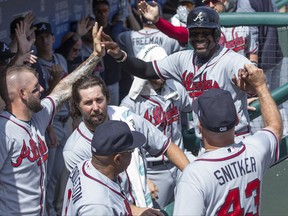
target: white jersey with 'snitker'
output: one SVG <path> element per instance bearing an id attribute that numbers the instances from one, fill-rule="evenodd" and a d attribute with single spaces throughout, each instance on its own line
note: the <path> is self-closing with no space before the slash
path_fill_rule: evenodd
<path id="1" fill-rule="evenodd" d="M 246 137 L 242 142 L 222 148 L 204 153 L 200 157 L 185 168 L 177 186 L 174 210 L 174 215 L 250 215 L 259 215 L 261 191 L 261 183 L 265 171 L 279 159 L 279 143 L 275 135 L 270 131 L 264 129 L 255 133 L 254 135 Z"/>
<path id="2" fill-rule="evenodd" d="M 85 161 L 84 161 L 76 166 L 71 173 L 66 187 L 62 214 L 63 216 L 92 215 L 110 215 L 125 216 L 132 215 L 129 203 L 123 192 L 122 193 L 119 181 L 119 178 L 114 181 L 110 179 L 97 170 L 92 164 L 90 159 Z"/>
<path id="3" fill-rule="evenodd" d="M 48 157 L 48 149 L 45 140 L 45 131 L 47 127 L 51 122 L 55 113 L 55 106 L 54 101 L 50 98 L 46 98 L 41 101 L 43 109 L 37 113 L 33 114 L 31 121 L 25 122 L 18 119 L 7 111 L 2 112 L 0 116 L 0 192 L 0 215 L 44 215 L 45 209 L 46 175 L 46 161 Z"/>
<path id="4" fill-rule="evenodd" d="M 183 84 L 192 100 L 197 98 L 205 91 L 212 88 L 218 88 L 226 90 L 231 93 L 239 118 L 239 123 L 236 127 L 235 131 L 237 135 L 248 133 L 250 131 L 249 124 L 249 117 L 247 109 L 247 93 L 241 90 L 233 83 L 232 78 L 234 74 L 238 78 L 238 69 L 243 68 L 245 63 L 252 64 L 249 60 L 243 56 L 227 48 L 221 47 L 207 63 L 198 68 L 196 62 L 196 56 L 193 50 L 188 50 L 175 53 L 161 60 L 152 61 L 154 68 L 160 78 L 165 79 L 173 79 Z M 196 131 L 196 134 L 200 132 Z"/>

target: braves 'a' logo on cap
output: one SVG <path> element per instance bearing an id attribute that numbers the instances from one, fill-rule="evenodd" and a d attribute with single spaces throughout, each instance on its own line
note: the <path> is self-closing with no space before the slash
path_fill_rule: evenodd
<path id="1" fill-rule="evenodd" d="M 7 44 L 3 43 L 3 46 L 1 51 L 4 53 L 5 52 L 7 51 L 5 50 L 9 50 L 9 48 Z"/>
<path id="2" fill-rule="evenodd" d="M 197 16 L 197 17 L 192 20 L 194 21 L 198 21 L 196 20 L 203 21 L 204 19 L 204 17 L 201 11 Z"/>
<path id="3" fill-rule="evenodd" d="M 42 31 L 43 31 L 47 30 L 47 26 L 44 24 L 42 24 L 40 28 L 38 29 Z"/>

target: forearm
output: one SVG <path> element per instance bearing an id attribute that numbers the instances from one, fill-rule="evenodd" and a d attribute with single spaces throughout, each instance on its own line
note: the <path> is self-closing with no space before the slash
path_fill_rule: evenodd
<path id="1" fill-rule="evenodd" d="M 53 98 L 58 106 L 61 106 L 61 104 L 68 100 L 71 96 L 72 84 L 78 79 L 82 76 L 85 75 L 92 73 L 93 70 L 97 64 L 99 62 L 100 58 L 94 54 L 91 54 L 89 58 L 79 66 L 71 73 L 61 80 L 55 87 L 49 96 Z"/>
<path id="2" fill-rule="evenodd" d="M 176 145 L 173 143 L 171 143 L 166 152 L 165 153 L 165 154 L 171 162 L 177 166 L 181 171 L 189 164 L 189 160 L 188 159 L 181 149 Z"/>
<path id="3" fill-rule="evenodd" d="M 152 62 L 146 62 L 142 60 L 135 58 L 136 57 L 127 56 L 127 59 L 122 63 L 121 64 L 124 70 L 128 72 L 129 74 L 145 79 L 159 79 L 159 78 L 156 72 L 153 67 Z"/>
<path id="4" fill-rule="evenodd" d="M 260 107 L 262 116 L 264 121 L 265 127 L 273 131 L 279 140 L 281 140 L 283 131 L 283 127 L 282 120 L 280 113 L 277 106 L 270 93 L 266 85 L 267 84 L 256 87 L 256 91 L 260 101 Z"/>
<path id="5" fill-rule="evenodd" d="M 185 27 L 178 27 L 173 25 L 169 22 L 166 20 L 162 18 L 159 18 L 158 22 L 155 23 L 155 26 L 162 32 L 168 36 L 175 39 L 181 43 L 183 43 L 187 44 L 188 42 L 188 38 L 189 34 L 188 33 L 188 29 Z"/>

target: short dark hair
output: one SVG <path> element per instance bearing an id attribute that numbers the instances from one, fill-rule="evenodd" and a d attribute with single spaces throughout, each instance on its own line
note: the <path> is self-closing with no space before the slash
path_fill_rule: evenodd
<path id="1" fill-rule="evenodd" d="M 10 35 L 15 35 L 15 33 L 16 25 L 20 23 L 20 21 L 23 21 L 24 19 L 25 18 L 21 16 L 16 18 L 10 23 Z"/>
<path id="2" fill-rule="evenodd" d="M 72 93 L 71 102 L 72 116 L 76 117 L 77 116 L 81 116 L 81 114 L 78 108 L 78 104 L 80 103 L 81 98 L 79 92 L 81 90 L 96 86 L 100 86 L 101 89 L 103 94 L 106 98 L 108 103 L 110 99 L 110 96 L 109 91 L 106 85 L 102 79 L 102 78 L 97 76 L 93 74 L 88 74 L 90 75 L 85 75 L 78 79 L 72 86 Z"/>
<path id="3" fill-rule="evenodd" d="M 99 5 L 100 4 L 105 4 L 109 6 L 110 6 L 109 1 L 107 0 L 93 0 L 92 4 L 92 8 L 94 12 L 95 7 Z"/>

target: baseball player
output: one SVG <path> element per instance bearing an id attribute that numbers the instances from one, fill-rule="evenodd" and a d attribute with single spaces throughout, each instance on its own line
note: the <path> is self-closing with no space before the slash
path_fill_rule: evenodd
<path id="1" fill-rule="evenodd" d="M 73 96 L 72 99 L 75 115 L 81 115 L 83 120 L 78 127 L 70 136 L 65 145 L 63 152 L 65 163 L 68 170 L 71 171 L 78 163 L 83 161 L 92 157 L 91 150 L 91 143 L 93 132 L 99 125 L 108 120 L 120 120 L 125 122 L 129 125 L 130 129 L 138 131 L 144 134 L 147 139 L 147 143 L 141 148 L 136 150 L 132 156 L 132 161 L 127 170 L 132 186 L 132 190 L 136 206 L 141 207 L 152 207 L 152 202 L 148 188 L 147 189 L 146 176 L 145 157 L 144 148 L 152 156 L 156 157 L 165 154 L 181 171 L 189 162 L 182 150 L 161 132 L 156 129 L 155 126 L 145 119 L 133 113 L 128 109 L 124 107 L 111 106 L 107 106 L 109 99 L 109 94 L 106 85 L 100 78 L 93 75 L 88 76 L 84 76 L 76 82 L 74 83 L 72 92 Z"/>
<path id="2" fill-rule="evenodd" d="M 49 149 L 48 147 L 49 154 L 47 166 L 47 200 L 46 198 L 47 205 L 47 210 L 50 216 L 56 215 L 56 212 L 54 203 L 55 191 L 55 187 L 63 170 L 65 167 L 62 153 L 64 145 L 68 137 L 68 130 L 69 126 L 68 124 L 68 120 L 70 116 L 70 110 L 69 103 L 67 102 L 62 105 L 60 110 L 57 111 L 53 120 L 53 124 L 47 128 L 46 139 Z M 40 22 L 35 25 L 36 28 L 35 33 L 36 39 L 35 43 L 37 51 L 38 60 L 42 68 L 42 72 L 46 75 L 45 79 L 47 86 L 47 93 L 53 89 L 53 83 L 58 83 L 60 79 L 68 74 L 68 68 L 66 59 L 60 54 L 53 51 L 53 45 L 55 40 L 51 25 L 47 23 Z"/>
<path id="3" fill-rule="evenodd" d="M 125 122 L 109 120 L 100 125 L 96 128 L 91 142 L 92 154 L 92 159 L 85 160 L 76 166 L 71 173 L 66 188 L 62 215 L 68 216 L 77 215 L 133 215 L 129 204 L 125 194 L 120 190 L 121 186 L 119 174 L 125 171 L 130 163 L 134 149 L 143 145 L 146 141 L 145 136 L 139 132 L 131 131 L 129 127 Z"/>
<path id="4" fill-rule="evenodd" d="M 51 123 L 57 107 L 61 105 L 70 98 L 72 83 L 76 81 L 81 75 L 90 73 L 100 58 L 105 54 L 105 50 L 100 45 L 102 28 L 98 31 L 96 24 L 93 29 L 94 43 L 94 52 L 81 66 L 62 80 L 55 88 L 50 95 L 42 100 L 39 99 L 43 89 L 39 84 L 36 72 L 28 66 L 17 66 L 8 68 L 5 74 L 5 79 L 1 79 L 1 96 L 4 100 L 6 104 L 6 109 L 0 115 L 0 183 L 1 187 L 0 200 L 0 210 L 1 214 L 10 215 L 45 215 L 46 173 L 48 151 L 44 135 L 46 128 Z"/>
<path id="5" fill-rule="evenodd" d="M 184 147 L 182 133 L 182 129 L 181 112 L 191 112 L 192 108 L 189 97 L 184 87 L 179 83 L 171 79 L 164 81 L 160 79 L 150 80 L 145 80 L 135 77 L 129 93 L 122 101 L 121 105 L 129 108 L 133 112 L 143 117 L 149 121 L 163 133 L 168 137 L 171 137 L 172 141 L 181 149 L 184 151 Z M 147 176 L 155 184 L 158 189 L 157 199 L 153 199 L 154 207 L 160 208 L 164 207 L 174 200 L 174 193 L 173 189 L 176 184 L 176 179 L 178 174 L 177 169 L 174 165 L 170 163 L 168 159 L 162 155 L 156 158 L 147 154 Z M 167 56 L 167 54 L 164 49 L 156 44 L 153 44 L 144 46 L 136 57 L 145 61 L 150 61 L 163 58 Z M 187 152 L 186 156 L 190 159 L 193 160 L 191 152 L 189 158 Z"/>
<path id="6" fill-rule="evenodd" d="M 188 16 L 187 23 L 187 27 L 189 30 L 189 42 L 194 49 L 177 52 L 161 60 L 157 60 L 152 62 L 145 62 L 139 59 L 127 56 L 109 37 L 105 36 L 106 44 L 109 54 L 113 56 L 118 62 L 123 62 L 122 65 L 125 70 L 130 73 L 141 78 L 149 79 L 154 78 L 169 79 L 173 79 L 183 84 L 192 100 L 196 99 L 205 91 L 212 88 L 218 88 L 228 90 L 232 95 L 239 118 L 239 123 L 236 127 L 235 132 L 235 136 L 241 140 L 245 136 L 250 134 L 249 119 L 247 108 L 247 95 L 245 91 L 249 91 L 253 95 L 251 86 L 247 85 L 242 89 L 241 80 L 237 79 L 238 70 L 246 63 L 251 63 L 247 58 L 229 49 L 223 47 L 218 44 L 221 32 L 219 24 L 219 15 L 211 8 L 204 6 L 200 6 L 191 11 Z M 200 137 L 200 131 L 195 129 L 196 134 Z"/>
<path id="7" fill-rule="evenodd" d="M 143 25 L 143 27 L 141 30 L 137 31 L 131 30 L 133 31 L 127 31 L 120 33 L 117 39 L 119 46 L 134 56 L 136 56 L 145 45 L 152 44 L 157 44 L 165 49 L 168 54 L 171 54 L 178 51 L 182 49 L 180 45 L 177 40 L 174 39 L 169 37 L 157 29 L 154 24 L 144 19 L 142 21 Z"/>
<path id="8" fill-rule="evenodd" d="M 236 143 L 234 139 L 234 129 L 237 122 L 237 114 L 235 108 L 233 99 L 228 91 L 217 89 L 211 89 L 202 94 L 193 104 L 193 110 L 196 112 L 200 122 L 206 152 L 203 154 L 185 169 L 177 185 L 174 210 L 174 215 L 260 215 L 260 207 L 261 185 L 264 173 L 279 159 L 279 141 L 282 136 L 282 120 L 278 109 L 270 94 L 265 81 L 265 77 L 262 70 L 251 64 L 245 64 L 245 70 L 241 71 L 240 78 L 244 79 L 254 86 L 260 99 L 262 115 L 266 123 L 265 128 L 246 138 L 242 142 Z"/>

